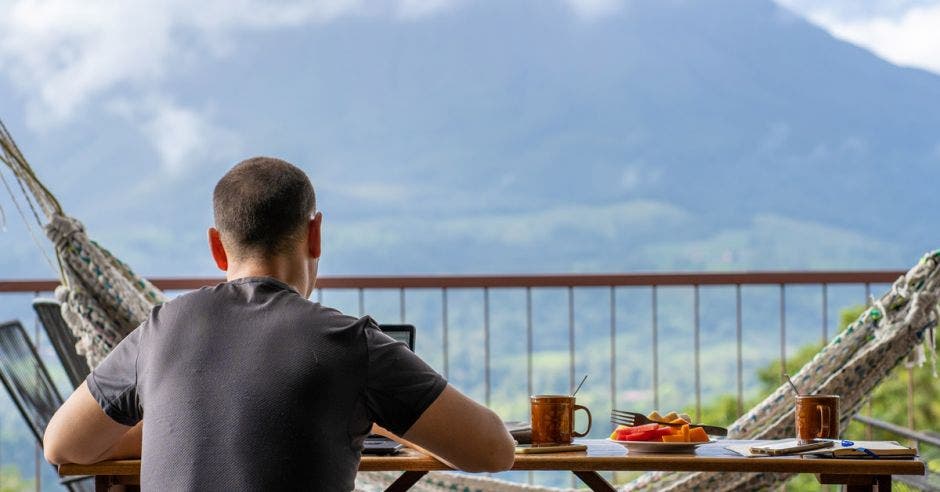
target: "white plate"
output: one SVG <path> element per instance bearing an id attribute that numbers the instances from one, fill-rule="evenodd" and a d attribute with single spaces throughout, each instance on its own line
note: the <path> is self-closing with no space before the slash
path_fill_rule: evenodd
<path id="1" fill-rule="evenodd" d="M 706 442 L 666 442 L 644 441 L 627 441 L 608 439 L 609 441 L 625 446 L 630 452 L 643 453 L 686 453 L 693 452 L 695 448 L 701 445 L 718 442 L 713 438 Z"/>

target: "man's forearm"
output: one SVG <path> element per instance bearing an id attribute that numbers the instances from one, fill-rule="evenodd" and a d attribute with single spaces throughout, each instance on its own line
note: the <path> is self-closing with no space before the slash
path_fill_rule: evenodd
<path id="1" fill-rule="evenodd" d="M 102 454 L 99 461 L 122 459 L 141 458 L 142 442 L 143 423 L 142 421 L 130 429 L 108 449 Z"/>
<path id="2" fill-rule="evenodd" d="M 82 383 L 56 412 L 46 427 L 43 439 L 43 448 L 46 459 L 53 464 L 73 463 L 84 464 L 93 463 L 108 458 L 140 456 L 142 428 L 139 426 L 131 427 L 118 423 L 108 416 L 88 390 L 86 383 Z"/>
<path id="3" fill-rule="evenodd" d="M 456 470 L 459 468 L 443 458 L 420 446 L 410 441 L 391 432 L 377 424 L 373 424 L 372 433 L 382 435 L 398 442 L 405 446 L 431 456 L 448 466 Z"/>

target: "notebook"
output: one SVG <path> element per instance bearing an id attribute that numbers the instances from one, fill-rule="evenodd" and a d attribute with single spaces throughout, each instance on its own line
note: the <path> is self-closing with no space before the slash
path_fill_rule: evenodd
<path id="1" fill-rule="evenodd" d="M 827 456 L 838 458 L 909 458 L 917 456 L 917 450 L 900 444 L 895 441 L 855 441 L 844 440 L 840 441 L 835 441 L 834 447 L 820 450 L 812 452 L 811 454 Z"/>
<path id="2" fill-rule="evenodd" d="M 376 434 L 371 434 L 364 440 L 363 454 L 378 455 L 382 455 L 393 454 L 400 450 L 403 446 L 399 443 L 387 437 Z M 415 327 L 412 325 L 400 324 L 382 324 L 378 326 L 383 332 L 392 338 L 407 345 L 410 350 L 414 351 L 415 343 Z"/>
<path id="3" fill-rule="evenodd" d="M 894 441 L 867 441 L 835 440 L 825 440 L 826 446 L 820 449 L 811 449 L 799 450 L 795 439 L 788 440 L 762 441 L 755 443 L 743 442 L 725 446 L 725 448 L 746 457 L 755 457 L 784 454 L 803 455 L 812 455 L 824 457 L 843 458 L 888 458 L 899 459 L 916 457 L 917 453 L 915 449 L 904 446 Z M 773 448 L 776 452 L 769 453 L 765 451 L 756 452 L 756 448 Z"/>

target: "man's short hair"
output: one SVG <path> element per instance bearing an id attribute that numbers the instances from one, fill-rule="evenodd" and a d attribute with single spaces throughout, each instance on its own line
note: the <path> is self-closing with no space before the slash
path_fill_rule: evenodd
<path id="1" fill-rule="evenodd" d="M 283 160 L 269 157 L 253 157 L 237 164 L 218 181 L 213 193 L 213 207 L 216 227 L 225 239 L 234 243 L 227 245 L 237 250 L 232 252 L 237 256 L 267 256 L 288 251 L 296 239 L 306 231 L 305 227 L 316 208 L 315 192 L 309 179 L 303 170 Z"/>

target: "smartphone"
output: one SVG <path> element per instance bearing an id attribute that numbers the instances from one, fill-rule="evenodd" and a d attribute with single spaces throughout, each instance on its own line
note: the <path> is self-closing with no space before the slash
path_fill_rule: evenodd
<path id="1" fill-rule="evenodd" d="M 794 454 L 806 451 L 832 447 L 834 443 L 828 440 L 815 441 L 803 444 L 796 440 L 790 440 L 781 442 L 750 447 L 750 452 L 755 454 L 778 455 Z"/>

